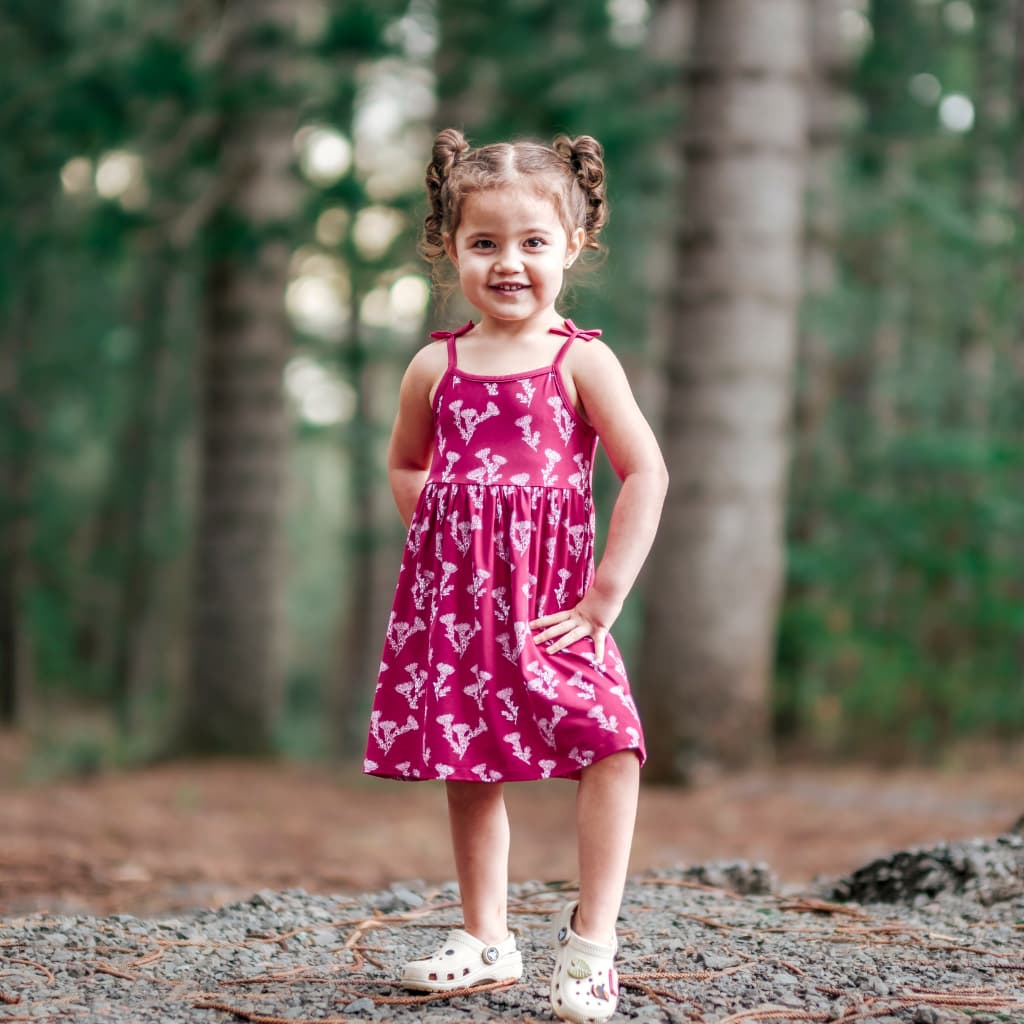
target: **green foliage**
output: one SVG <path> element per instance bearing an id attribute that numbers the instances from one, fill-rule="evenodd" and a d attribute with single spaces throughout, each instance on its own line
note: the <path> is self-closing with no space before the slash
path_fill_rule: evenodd
<path id="1" fill-rule="evenodd" d="M 800 456 L 789 509 L 789 576 L 778 646 L 777 725 L 787 740 L 831 752 L 941 759 L 958 740 L 980 735 L 1009 738 L 1024 731 L 1024 693 L 1020 686 L 1024 618 L 1018 556 L 1024 549 L 1024 446 L 1021 435 L 1024 384 L 1019 371 L 1019 300 L 1012 287 L 1024 253 L 999 226 L 1012 222 L 1013 136 L 992 112 L 1001 109 L 991 91 L 1009 88 L 1010 69 L 1003 50 L 989 48 L 1005 25 L 977 22 L 973 35 L 955 35 L 942 25 L 940 9 L 881 3 L 873 5 L 874 40 L 858 70 L 857 85 L 867 116 L 850 142 L 848 172 L 842 181 L 846 218 L 839 244 L 840 285 L 805 309 L 805 326 L 829 341 L 832 403 L 816 435 L 796 438 Z M 962 90 L 973 98 L 978 120 L 972 132 L 958 135 L 940 128 L 935 108 L 915 100 L 907 87 L 913 73 L 933 72 L 947 92 Z"/>

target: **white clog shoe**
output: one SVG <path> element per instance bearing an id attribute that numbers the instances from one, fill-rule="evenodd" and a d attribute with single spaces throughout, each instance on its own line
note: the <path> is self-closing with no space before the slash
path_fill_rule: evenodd
<path id="1" fill-rule="evenodd" d="M 442 992 L 488 983 L 520 979 L 523 972 L 522 957 L 516 946 L 515 936 L 511 934 L 500 944 L 489 946 L 462 929 L 451 930 L 443 945 L 429 956 L 406 963 L 401 981 L 403 987 L 419 991 Z"/>
<path id="2" fill-rule="evenodd" d="M 580 1024 L 602 1024 L 614 1015 L 618 999 L 618 977 L 614 966 L 615 944 L 608 946 L 592 942 L 581 937 L 572 930 L 572 918 L 577 906 L 575 901 L 570 903 L 556 916 L 553 926 L 553 937 L 556 953 L 556 961 L 551 980 L 550 993 L 552 1011 L 559 1019 Z"/>

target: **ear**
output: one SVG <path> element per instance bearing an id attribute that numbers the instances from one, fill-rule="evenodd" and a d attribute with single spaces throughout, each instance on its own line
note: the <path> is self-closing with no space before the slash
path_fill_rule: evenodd
<path id="1" fill-rule="evenodd" d="M 576 260 L 582 251 L 586 236 L 585 229 L 578 227 L 572 233 L 569 237 L 567 242 L 566 259 L 566 270 Z"/>
<path id="2" fill-rule="evenodd" d="M 457 250 L 453 236 L 447 233 L 443 239 L 446 254 L 453 265 L 458 268 Z"/>

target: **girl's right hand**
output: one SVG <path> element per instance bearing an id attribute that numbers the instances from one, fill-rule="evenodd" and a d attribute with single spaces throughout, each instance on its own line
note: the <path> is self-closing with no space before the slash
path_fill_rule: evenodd
<path id="1" fill-rule="evenodd" d="M 534 636 L 534 642 L 540 646 L 546 645 L 546 653 L 556 653 L 587 636 L 593 639 L 595 665 L 603 662 L 607 635 L 612 625 L 621 611 L 622 603 L 604 597 L 592 586 L 575 607 L 540 617 L 530 622 L 530 628 L 543 630 Z"/>

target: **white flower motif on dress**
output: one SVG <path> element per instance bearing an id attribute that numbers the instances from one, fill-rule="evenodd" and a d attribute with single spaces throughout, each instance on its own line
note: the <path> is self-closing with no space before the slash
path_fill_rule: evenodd
<path id="1" fill-rule="evenodd" d="M 431 570 L 424 570 L 416 567 L 416 580 L 412 588 L 412 597 L 414 605 L 418 610 L 425 610 L 426 606 L 426 601 L 435 573 Z"/>
<path id="2" fill-rule="evenodd" d="M 488 419 L 499 415 L 499 409 L 495 403 L 488 401 L 485 408 L 484 412 L 471 408 L 463 409 L 463 402 L 461 398 L 449 403 L 449 408 L 453 414 L 455 425 L 464 441 L 469 443 L 480 423 Z"/>
<path id="3" fill-rule="evenodd" d="M 484 709 L 484 700 L 487 695 L 487 683 L 492 678 L 492 674 L 488 672 L 480 670 L 478 665 L 474 665 L 471 669 L 476 681 L 463 687 L 463 692 L 474 700 L 478 706 L 478 710 L 482 712 Z"/>
<path id="4" fill-rule="evenodd" d="M 617 718 L 613 715 L 607 717 L 602 704 L 595 704 L 588 712 L 588 718 L 594 718 L 598 723 L 601 729 L 614 733 L 618 733 Z"/>
<path id="5" fill-rule="evenodd" d="M 528 689 L 541 695 L 548 700 L 554 700 L 557 696 L 557 685 L 559 681 L 557 674 L 551 667 L 538 661 L 533 661 L 527 665 L 527 672 L 532 673 L 534 678 L 526 680 Z"/>
<path id="6" fill-rule="evenodd" d="M 564 445 L 568 446 L 574 427 L 573 418 L 558 395 L 548 398 L 548 404 L 553 410 L 555 425 Z"/>
<path id="7" fill-rule="evenodd" d="M 445 738 L 460 759 L 464 756 L 470 743 L 473 739 L 487 731 L 487 726 L 483 718 L 479 719 L 477 726 L 473 728 L 467 723 L 455 723 L 453 714 L 445 714 L 437 717 L 436 721 L 441 725 L 444 731 Z"/>
<path id="8" fill-rule="evenodd" d="M 497 698 L 504 703 L 505 707 L 501 712 L 502 717 L 514 724 L 518 721 L 519 707 L 512 700 L 513 691 L 510 687 L 497 691 Z"/>
<path id="9" fill-rule="evenodd" d="M 638 711 L 634 700 L 630 694 L 626 692 L 624 686 L 616 684 L 610 688 L 610 692 L 618 698 L 631 715 L 639 719 Z"/>
<path id="10" fill-rule="evenodd" d="M 364 759 L 363 766 L 364 773 L 374 773 L 379 767 L 378 763 L 368 759 Z"/>
<path id="11" fill-rule="evenodd" d="M 438 621 L 444 626 L 446 637 L 461 659 L 464 655 L 473 636 L 483 628 L 478 620 L 473 623 L 461 622 L 456 622 L 454 613 L 448 613 L 439 617 Z"/>
<path id="12" fill-rule="evenodd" d="M 534 386 L 530 383 L 529 379 L 524 379 L 520 381 L 520 389 L 516 396 L 519 401 L 528 407 L 531 405 L 533 396 L 536 390 Z"/>
<path id="13" fill-rule="evenodd" d="M 618 651 L 612 649 L 608 649 L 608 652 L 611 658 L 612 664 L 614 669 L 620 677 L 625 678 L 627 675 L 625 665 Z"/>
<path id="14" fill-rule="evenodd" d="M 508 633 L 499 634 L 496 638 L 505 658 L 514 664 L 517 664 L 530 631 L 528 622 L 516 621 L 514 625 L 516 640 L 514 647 L 510 645 L 510 638 Z"/>
<path id="15" fill-rule="evenodd" d="M 406 664 L 406 671 L 410 678 L 409 681 L 401 683 L 396 686 L 396 691 L 406 699 L 411 709 L 417 709 L 428 675 L 428 671 L 419 669 L 418 663 Z"/>
<path id="16" fill-rule="evenodd" d="M 581 769 L 589 766 L 593 763 L 594 751 L 590 750 L 581 750 L 575 745 L 569 753 L 569 758 L 577 763 Z"/>
<path id="17" fill-rule="evenodd" d="M 413 716 L 409 715 L 404 725 L 400 727 L 396 721 L 388 720 L 382 720 L 382 711 L 374 710 L 371 715 L 371 734 L 383 753 L 387 754 L 396 740 L 401 736 L 417 729 L 418 725 L 416 720 Z"/>
<path id="18" fill-rule="evenodd" d="M 520 558 L 524 557 L 530 546 L 530 541 L 534 526 L 534 523 L 530 520 L 513 520 L 510 529 L 510 534 L 513 546 L 518 553 Z"/>
<path id="19" fill-rule="evenodd" d="M 438 601 L 444 599 L 454 592 L 454 584 L 448 582 L 457 570 L 458 566 L 454 563 L 445 560 L 442 564 L 443 575 L 437 589 L 436 597 Z"/>
<path id="20" fill-rule="evenodd" d="M 507 459 L 498 453 L 491 456 L 491 447 L 481 449 L 474 453 L 475 457 L 484 465 L 465 474 L 468 479 L 477 483 L 489 485 L 496 483 L 502 477 L 499 468 L 507 463 Z"/>
<path id="21" fill-rule="evenodd" d="M 410 526 L 405 547 L 413 554 L 418 554 L 421 547 L 424 536 L 430 529 L 430 521 L 429 517 L 424 517 L 422 521 L 413 521 Z"/>
<path id="22" fill-rule="evenodd" d="M 546 518 L 548 525 L 556 527 L 561 523 L 563 518 L 562 509 L 561 491 L 557 490 L 549 490 L 547 493 L 549 504 Z M 544 453 L 547 454 L 548 450 Z"/>
<path id="23" fill-rule="evenodd" d="M 538 451 L 537 450 L 541 437 L 540 431 L 531 431 L 531 427 L 533 419 L 532 415 L 527 414 L 516 420 L 515 424 L 521 428 L 523 442 L 534 451 Z"/>
<path id="24" fill-rule="evenodd" d="M 451 687 L 446 684 L 446 679 L 455 672 L 454 667 L 445 663 L 439 663 L 436 667 L 437 677 L 434 681 L 433 686 L 435 694 L 435 698 L 439 700 L 445 696 L 451 691 Z"/>
<path id="25" fill-rule="evenodd" d="M 454 509 L 449 518 L 450 532 L 460 553 L 465 556 L 472 544 L 472 532 L 481 530 L 483 526 L 481 516 L 474 514 L 469 521 L 460 520 L 458 511 Z"/>
<path id="26" fill-rule="evenodd" d="M 528 574 L 527 581 L 520 585 L 520 590 L 529 601 L 532 596 L 538 580 L 538 577 L 533 573 Z"/>
<path id="27" fill-rule="evenodd" d="M 639 749 L 641 746 L 641 740 L 639 731 L 635 728 L 629 725 L 625 730 L 630 742 L 631 746 Z"/>
<path id="28" fill-rule="evenodd" d="M 557 537 L 552 536 L 545 541 L 546 557 L 546 561 L 549 566 L 553 565 L 557 546 Z"/>
<path id="29" fill-rule="evenodd" d="M 415 616 L 412 623 L 397 621 L 396 614 L 393 610 L 389 618 L 389 622 L 386 634 L 387 641 L 393 652 L 398 653 L 404 647 L 410 636 L 426 629 L 425 623 L 419 616 Z"/>
<path id="30" fill-rule="evenodd" d="M 496 382 L 485 382 L 484 385 L 485 389 L 490 396 L 497 396 L 499 392 L 499 384 Z"/>
<path id="31" fill-rule="evenodd" d="M 471 769 L 472 773 L 476 775 L 484 782 L 495 782 L 500 781 L 502 777 L 502 773 L 496 770 L 490 770 L 484 762 L 475 766 Z"/>
<path id="32" fill-rule="evenodd" d="M 542 736 L 549 747 L 556 750 L 557 746 L 554 736 L 554 731 L 560 721 L 568 715 L 567 709 L 558 705 L 553 705 L 551 718 L 535 718 L 535 722 Z"/>
<path id="33" fill-rule="evenodd" d="M 586 526 L 582 525 L 571 525 L 566 528 L 568 550 L 574 559 L 578 560 L 583 552 L 585 542 Z"/>
<path id="34" fill-rule="evenodd" d="M 504 735 L 503 740 L 511 745 L 513 749 L 513 756 L 527 764 L 531 764 L 531 749 L 529 746 L 523 747 L 521 744 L 521 735 L 518 731 Z"/>
<path id="35" fill-rule="evenodd" d="M 546 464 L 541 471 L 543 483 L 547 486 L 551 486 L 558 479 L 558 475 L 553 473 L 553 469 L 556 463 L 561 462 L 561 455 L 552 449 L 547 448 L 544 453 L 547 459 Z"/>
<path id="36" fill-rule="evenodd" d="M 527 486 L 530 482 L 530 475 L 527 473 L 518 473 L 509 478 L 512 483 L 518 486 Z"/>
<path id="37" fill-rule="evenodd" d="M 573 573 L 563 568 L 558 570 L 559 584 L 555 591 L 555 597 L 557 602 L 560 607 L 564 606 L 566 594 L 566 583 L 571 577 Z"/>
<path id="38" fill-rule="evenodd" d="M 578 490 L 583 490 L 590 476 L 590 461 L 581 453 L 577 453 L 572 457 L 577 466 L 578 472 L 569 476 L 569 484 Z"/>
<path id="39" fill-rule="evenodd" d="M 538 762 L 538 764 L 542 772 L 541 779 L 548 779 L 551 777 L 551 773 L 557 766 L 557 762 L 549 759 L 545 759 Z"/>
<path id="40" fill-rule="evenodd" d="M 572 677 L 568 680 L 568 685 L 577 689 L 587 700 L 592 701 L 596 700 L 595 688 L 593 684 L 585 680 L 581 671 L 576 671 Z"/>
<path id="41" fill-rule="evenodd" d="M 441 477 L 441 482 L 451 482 L 454 474 L 454 465 L 461 457 L 460 453 L 449 451 L 445 456 L 447 465 L 442 472 Z"/>
<path id="42" fill-rule="evenodd" d="M 498 619 L 502 622 L 507 622 L 510 614 L 511 608 L 510 604 L 504 599 L 508 589 L 504 587 L 498 587 L 491 591 L 491 596 L 496 606 L 495 613 Z"/>
<path id="43" fill-rule="evenodd" d="M 484 586 L 485 581 L 489 579 L 491 574 L 487 570 L 476 568 L 473 579 L 466 589 L 474 597 L 474 606 L 477 606 L 482 598 L 486 596 L 486 589 Z"/>
<path id="44" fill-rule="evenodd" d="M 436 778 L 443 780 L 454 774 L 455 769 L 451 766 L 446 764 L 440 764 L 435 765 Z"/>

